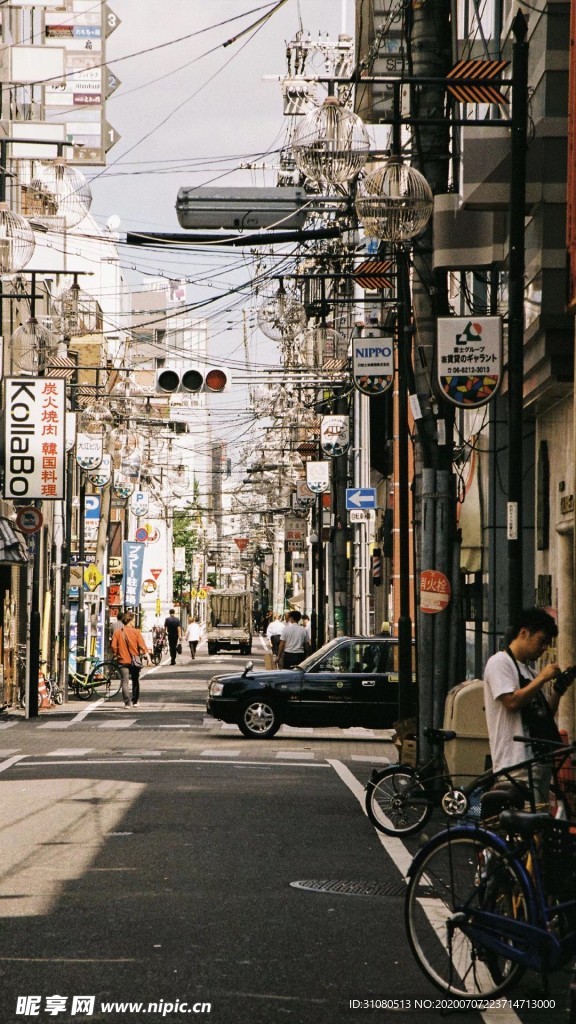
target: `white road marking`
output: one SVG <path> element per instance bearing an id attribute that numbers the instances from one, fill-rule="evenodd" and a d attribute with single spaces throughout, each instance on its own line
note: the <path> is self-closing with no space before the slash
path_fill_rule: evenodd
<path id="1" fill-rule="evenodd" d="M 200 756 L 205 757 L 214 758 L 223 757 L 238 758 L 241 754 L 241 750 L 228 750 L 219 748 L 217 749 L 206 749 L 200 752 Z"/>
<path id="2" fill-rule="evenodd" d="M 291 758 L 297 760 L 313 760 L 315 757 L 315 753 L 306 751 L 280 751 L 275 754 L 277 759 L 284 759 Z"/>
<path id="3" fill-rule="evenodd" d="M 11 767 L 16 763 L 19 762 L 27 756 L 26 754 L 18 754 L 9 758 L 5 761 L 0 764 L 0 772 L 5 771 Z"/>
<path id="4" fill-rule="evenodd" d="M 81 757 L 93 752 L 94 748 L 61 748 L 53 751 L 47 752 L 45 756 L 50 757 L 54 757 L 58 756 L 63 757 Z"/>

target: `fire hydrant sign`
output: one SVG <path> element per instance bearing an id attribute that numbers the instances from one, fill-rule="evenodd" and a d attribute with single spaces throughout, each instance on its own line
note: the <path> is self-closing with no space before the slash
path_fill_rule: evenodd
<path id="1" fill-rule="evenodd" d="M 421 612 L 429 614 L 434 614 L 444 610 L 448 606 L 451 596 L 451 587 L 448 578 L 442 573 L 436 570 L 426 570 L 421 573 L 420 582 L 420 608 Z"/>
<path id="2" fill-rule="evenodd" d="M 437 370 L 439 386 L 445 398 L 456 406 L 470 408 L 481 406 L 489 402 L 496 394 L 502 378 L 502 322 L 500 317 L 449 317 L 438 318 L 437 331 L 438 345 Z"/>
<path id="3" fill-rule="evenodd" d="M 45 500 L 63 500 L 65 493 L 65 428 L 66 420 L 65 397 L 65 381 L 57 378 L 6 378 L 4 382 L 4 480 L 3 497 L 12 499 Z"/>

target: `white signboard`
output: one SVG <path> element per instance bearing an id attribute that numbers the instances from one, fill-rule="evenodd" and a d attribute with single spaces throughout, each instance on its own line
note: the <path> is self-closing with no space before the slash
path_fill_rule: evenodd
<path id="1" fill-rule="evenodd" d="M 330 457 L 337 457 L 345 454 L 349 446 L 350 440 L 349 417 L 346 415 L 328 415 L 321 418 L 320 435 L 320 440 L 322 452 Z"/>
<path id="2" fill-rule="evenodd" d="M 103 456 L 103 444 L 102 435 L 96 434 L 78 433 L 76 437 L 76 461 L 81 468 L 85 470 L 92 470 L 97 468 L 101 465 Z"/>
<path id="3" fill-rule="evenodd" d="M 109 454 L 103 454 L 99 467 L 94 471 L 87 474 L 89 482 L 98 487 L 104 487 L 110 482 L 112 474 L 112 456 Z"/>
<path id="4" fill-rule="evenodd" d="M 394 372 L 393 338 L 384 336 L 380 330 L 367 328 L 363 332 L 363 337 L 354 339 L 352 343 L 353 363 L 353 381 L 355 386 L 361 393 L 372 396 L 383 394 L 392 384 Z"/>
<path id="5" fill-rule="evenodd" d="M 437 335 L 438 342 L 437 372 L 439 385 L 444 397 L 454 405 L 467 408 L 479 407 L 489 402 L 496 395 L 502 376 L 502 322 L 500 317 L 448 317 L 438 319 Z"/>
<path id="6" fill-rule="evenodd" d="M 330 484 L 330 463 L 326 461 L 310 461 L 306 463 L 306 481 L 310 490 L 315 494 L 323 493 L 329 490 Z"/>
<path id="7" fill-rule="evenodd" d="M 306 480 L 298 480 L 296 483 L 296 498 L 297 502 L 303 505 L 313 505 L 315 498 L 314 492 L 310 488 Z"/>
<path id="8" fill-rule="evenodd" d="M 136 517 L 139 518 L 148 514 L 149 506 L 149 496 L 148 492 L 137 490 L 132 495 L 130 504 L 131 510 Z"/>
<path id="9" fill-rule="evenodd" d="M 293 516 L 285 516 L 285 541 L 304 541 L 306 536 L 307 521 L 306 519 Z"/>
<path id="10" fill-rule="evenodd" d="M 66 385 L 64 380 L 47 378 L 21 378 L 6 378 L 4 382 L 4 439 L 5 463 L 3 497 L 15 499 L 63 500 L 65 494 L 65 459 Z"/>
<path id="11" fill-rule="evenodd" d="M 186 570 L 186 566 L 185 547 L 176 547 L 173 549 L 174 557 L 174 571 L 178 572 L 182 572 Z"/>

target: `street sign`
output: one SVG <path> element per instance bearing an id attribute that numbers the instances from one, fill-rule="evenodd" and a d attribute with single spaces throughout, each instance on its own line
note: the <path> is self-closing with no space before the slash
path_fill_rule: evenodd
<path id="1" fill-rule="evenodd" d="M 363 508 L 359 509 L 349 509 L 349 521 L 352 523 L 368 522 L 374 518 L 374 510 L 369 508 Z"/>
<path id="2" fill-rule="evenodd" d="M 85 583 L 90 591 L 94 592 L 104 578 L 102 574 L 94 564 L 91 564 L 85 568 L 83 576 Z"/>
<path id="3" fill-rule="evenodd" d="M 346 488 L 346 510 L 367 509 L 376 508 L 376 492 L 375 488 Z"/>
<path id="4" fill-rule="evenodd" d="M 497 80 L 510 62 L 506 60 L 463 59 L 456 64 L 446 76 L 452 81 L 448 86 L 448 91 L 460 102 L 465 103 L 496 104 L 503 108 L 507 107 L 508 101 L 499 88 L 499 82 L 492 84 L 492 80 Z M 464 80 L 459 83 L 459 79 Z"/>
<path id="5" fill-rule="evenodd" d="M 42 512 L 34 506 L 28 506 L 18 509 L 16 516 L 16 524 L 23 534 L 31 535 L 39 531 L 43 523 L 43 519 Z"/>
<path id="6" fill-rule="evenodd" d="M 451 587 L 448 578 L 442 573 L 436 570 L 426 570 L 421 573 L 420 582 L 420 609 L 422 613 L 431 614 L 435 614 L 443 610 L 448 606 L 451 596 Z"/>
<path id="7" fill-rule="evenodd" d="M 387 260 L 365 260 L 354 271 L 353 276 L 358 285 L 366 290 L 378 290 L 384 288 L 390 289 L 393 286 L 389 276 L 390 271 L 393 267 L 393 261 L 389 259 Z"/>

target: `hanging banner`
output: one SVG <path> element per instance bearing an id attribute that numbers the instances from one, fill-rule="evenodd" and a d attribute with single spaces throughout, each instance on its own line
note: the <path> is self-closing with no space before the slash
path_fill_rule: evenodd
<path id="1" fill-rule="evenodd" d="M 123 541 L 123 580 L 122 584 L 123 596 L 123 605 L 133 607 L 139 604 L 142 585 L 144 553 L 144 545 L 135 542 Z"/>
<path id="2" fill-rule="evenodd" d="M 346 453 L 349 447 L 350 441 L 349 416 L 345 415 L 328 415 L 321 418 L 320 433 L 320 441 L 322 452 L 329 457 L 338 457 Z"/>
<path id="3" fill-rule="evenodd" d="M 482 406 L 495 397 L 502 378 L 502 317 L 484 317 L 466 318 L 449 317 L 437 319 L 437 373 L 439 386 L 445 398 L 454 405 L 469 408 Z"/>
<path id="4" fill-rule="evenodd" d="M 76 440 L 76 460 L 79 466 L 85 470 L 94 470 L 100 466 L 103 458 L 103 440 L 100 434 L 77 433 Z"/>
<path id="5" fill-rule="evenodd" d="M 185 547 L 175 547 L 173 550 L 173 569 L 177 572 L 184 572 L 186 569 L 186 554 Z"/>
<path id="6" fill-rule="evenodd" d="M 363 328 L 363 337 L 353 339 L 352 345 L 353 361 L 353 382 L 355 386 L 361 393 L 371 396 L 383 394 L 389 389 L 393 381 L 394 369 L 393 338 L 384 336 L 382 332 L 374 328 Z"/>
<path id="7" fill-rule="evenodd" d="M 318 494 L 328 491 L 330 486 L 330 463 L 326 461 L 310 461 L 306 463 L 306 481 L 309 488 L 314 494 Z"/>
<path id="8" fill-rule="evenodd" d="M 3 494 L 4 498 L 32 500 L 63 500 L 65 492 L 65 433 L 66 419 L 65 396 L 66 384 L 64 380 L 45 378 L 5 378 L 4 385 L 4 472 Z"/>
<path id="9" fill-rule="evenodd" d="M 87 477 L 91 484 L 96 487 L 104 487 L 110 482 L 112 473 L 112 456 L 108 454 L 104 454 L 97 470 L 87 474 Z"/>
<path id="10" fill-rule="evenodd" d="M 138 518 L 147 515 L 149 510 L 149 496 L 148 492 L 138 491 L 133 492 L 130 505 L 132 513 Z"/>

